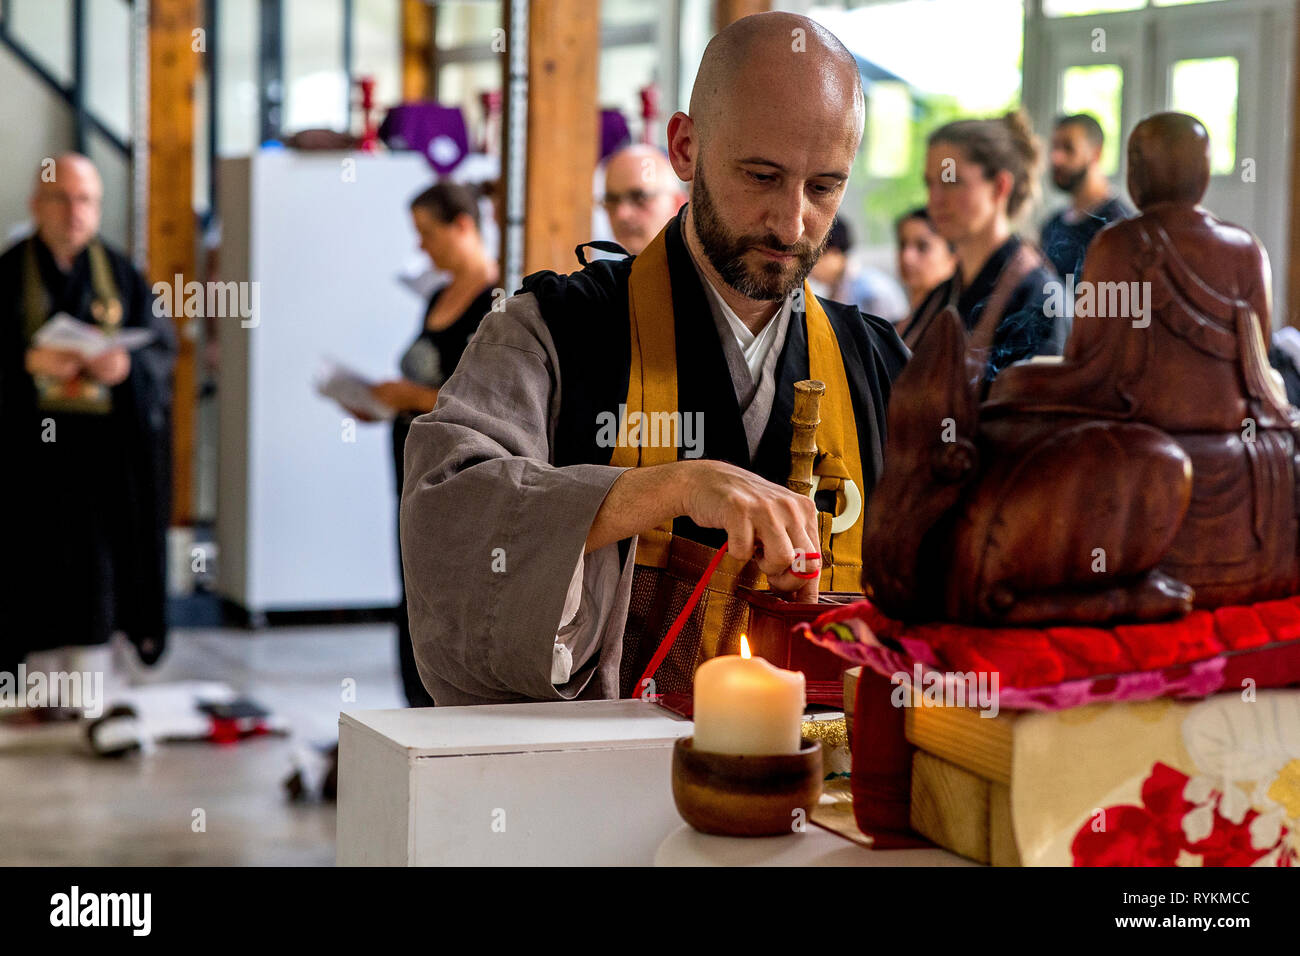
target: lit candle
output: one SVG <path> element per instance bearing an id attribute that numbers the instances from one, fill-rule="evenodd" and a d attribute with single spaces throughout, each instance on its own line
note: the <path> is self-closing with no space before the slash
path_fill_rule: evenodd
<path id="1" fill-rule="evenodd" d="M 740 655 L 724 655 L 705 661 L 696 671 L 694 685 L 694 749 L 714 753 L 762 755 L 798 753 L 801 747 L 801 722 L 806 702 L 804 674 L 778 668 L 764 659 L 751 657 L 747 639 L 742 635 Z"/>

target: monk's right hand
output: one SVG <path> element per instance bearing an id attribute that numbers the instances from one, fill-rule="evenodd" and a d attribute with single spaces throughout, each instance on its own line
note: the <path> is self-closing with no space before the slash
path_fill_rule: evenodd
<path id="1" fill-rule="evenodd" d="M 753 558 L 776 590 L 799 591 L 808 584 L 791 573 L 796 562 L 806 573 L 820 570 L 819 559 L 808 557 L 819 552 L 816 508 L 812 500 L 737 466 L 722 461 L 702 460 L 689 463 L 691 470 L 686 489 L 685 512 L 697 525 L 726 530 L 728 538 L 728 552 L 743 562 Z"/>
<path id="2" fill-rule="evenodd" d="M 34 376 L 39 375 L 50 377 L 62 382 L 70 380 L 78 375 L 83 367 L 83 363 L 78 353 L 66 350 L 44 347 L 33 347 L 28 349 L 25 355 L 25 367 L 28 373 Z"/>

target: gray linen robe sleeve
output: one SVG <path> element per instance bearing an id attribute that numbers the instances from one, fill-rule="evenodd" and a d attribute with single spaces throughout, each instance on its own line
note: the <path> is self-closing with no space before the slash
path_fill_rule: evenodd
<path id="1" fill-rule="evenodd" d="M 439 396 L 435 410 L 414 420 L 407 439 L 400 528 L 409 618 L 416 661 L 422 680 L 438 705 L 617 697 L 622 637 L 631 590 L 635 540 L 623 562 L 615 543 L 585 556 L 580 610 L 560 636 L 574 657 L 569 682 L 551 684 L 552 663 L 565 597 L 591 525 L 612 483 L 624 469 L 602 465 L 553 466 L 551 454 L 561 386 L 554 345 L 534 297 L 529 293 L 507 299 L 504 311 L 488 314 Z"/>

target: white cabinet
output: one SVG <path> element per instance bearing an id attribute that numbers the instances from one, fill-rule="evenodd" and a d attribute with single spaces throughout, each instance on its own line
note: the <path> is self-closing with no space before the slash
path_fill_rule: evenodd
<path id="1" fill-rule="evenodd" d="M 373 607 L 395 605 L 398 595 L 395 490 L 389 425 L 356 423 L 353 434 L 338 407 L 315 394 L 313 381 L 322 356 L 332 357 L 377 380 L 395 378 L 401 353 L 418 328 L 425 304 L 395 279 L 417 243 L 407 204 L 435 176 L 418 154 L 303 153 L 286 150 L 267 150 L 220 163 L 221 279 L 256 283 L 258 313 L 246 329 L 238 316 L 216 318 L 220 346 L 218 488 L 219 587 L 223 595 L 252 612 Z"/>

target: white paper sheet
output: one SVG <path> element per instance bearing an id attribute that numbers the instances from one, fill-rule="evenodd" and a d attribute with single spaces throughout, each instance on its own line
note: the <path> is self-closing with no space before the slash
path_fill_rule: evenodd
<path id="1" fill-rule="evenodd" d="M 374 383 L 355 371 L 331 359 L 324 359 L 314 384 L 318 393 L 336 402 L 346 410 L 354 411 L 379 420 L 392 420 L 396 414 L 395 410 L 374 398 L 370 390 Z"/>
<path id="2" fill-rule="evenodd" d="M 50 318 L 33 336 L 32 342 L 34 346 L 58 349 L 77 353 L 85 360 L 91 360 L 114 348 L 121 348 L 132 351 L 149 344 L 155 336 L 152 329 L 133 327 L 122 328 L 113 333 L 106 333 L 98 326 L 78 320 L 63 312 L 59 312 Z"/>

